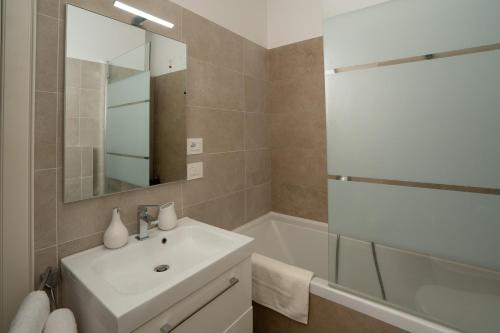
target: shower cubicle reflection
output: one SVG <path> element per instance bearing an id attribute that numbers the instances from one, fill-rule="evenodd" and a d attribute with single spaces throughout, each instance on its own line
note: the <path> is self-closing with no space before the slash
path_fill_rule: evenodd
<path id="1" fill-rule="evenodd" d="M 500 324 L 500 21 L 500 2 L 487 0 L 395 0 L 355 12 L 325 19 L 325 53 L 328 147 L 330 251 L 330 280 L 332 284 L 385 302 L 466 332 L 499 332 Z"/>

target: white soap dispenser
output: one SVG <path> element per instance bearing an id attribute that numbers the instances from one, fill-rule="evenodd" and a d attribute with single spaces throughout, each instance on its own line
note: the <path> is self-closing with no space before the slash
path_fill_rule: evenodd
<path id="1" fill-rule="evenodd" d="M 158 228 L 162 230 L 170 230 L 176 227 L 177 225 L 177 217 L 175 209 L 175 204 L 174 202 L 170 202 L 160 206 L 159 208 L 158 221 Z"/>
<path id="2" fill-rule="evenodd" d="M 122 247 L 127 244 L 129 235 L 128 230 L 124 225 L 120 217 L 120 211 L 118 208 L 114 208 L 112 218 L 109 226 L 105 232 L 103 239 L 105 247 L 111 249 L 116 249 Z"/>

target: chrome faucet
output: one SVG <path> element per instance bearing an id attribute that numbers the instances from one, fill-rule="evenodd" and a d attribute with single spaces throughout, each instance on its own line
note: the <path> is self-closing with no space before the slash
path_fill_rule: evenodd
<path id="1" fill-rule="evenodd" d="M 148 213 L 148 208 L 155 208 L 160 206 L 158 205 L 139 205 L 137 211 L 137 219 L 139 226 L 139 234 L 135 238 L 141 241 L 149 238 L 149 227 L 152 227 L 158 225 L 158 220 Z"/>

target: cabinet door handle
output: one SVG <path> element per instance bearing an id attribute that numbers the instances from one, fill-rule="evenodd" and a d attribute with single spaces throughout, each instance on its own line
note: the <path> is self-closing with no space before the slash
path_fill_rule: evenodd
<path id="1" fill-rule="evenodd" d="M 229 280 L 229 284 L 222 290 L 202 305 L 175 325 L 167 323 L 163 326 L 160 328 L 161 333 L 170 333 L 178 327 L 188 320 L 197 313 L 216 299 L 234 286 L 239 282 L 239 278 L 233 277 Z"/>

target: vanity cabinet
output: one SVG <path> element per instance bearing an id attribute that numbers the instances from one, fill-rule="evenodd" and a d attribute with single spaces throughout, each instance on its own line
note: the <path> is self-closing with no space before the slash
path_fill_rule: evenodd
<path id="1" fill-rule="evenodd" d="M 168 309 L 133 332 L 138 333 L 212 333 L 253 333 L 253 324 L 251 294 L 251 267 L 250 258 L 246 260 L 229 270 L 217 278 Z"/>
<path id="2" fill-rule="evenodd" d="M 101 246 L 61 259 L 63 304 L 75 313 L 79 333 L 252 333 L 251 272 L 250 258 L 254 250 L 252 238 L 184 217 L 175 229 L 169 231 L 151 230 L 147 239 L 140 241 L 131 236 L 127 245 L 119 249 L 109 250 Z"/>

